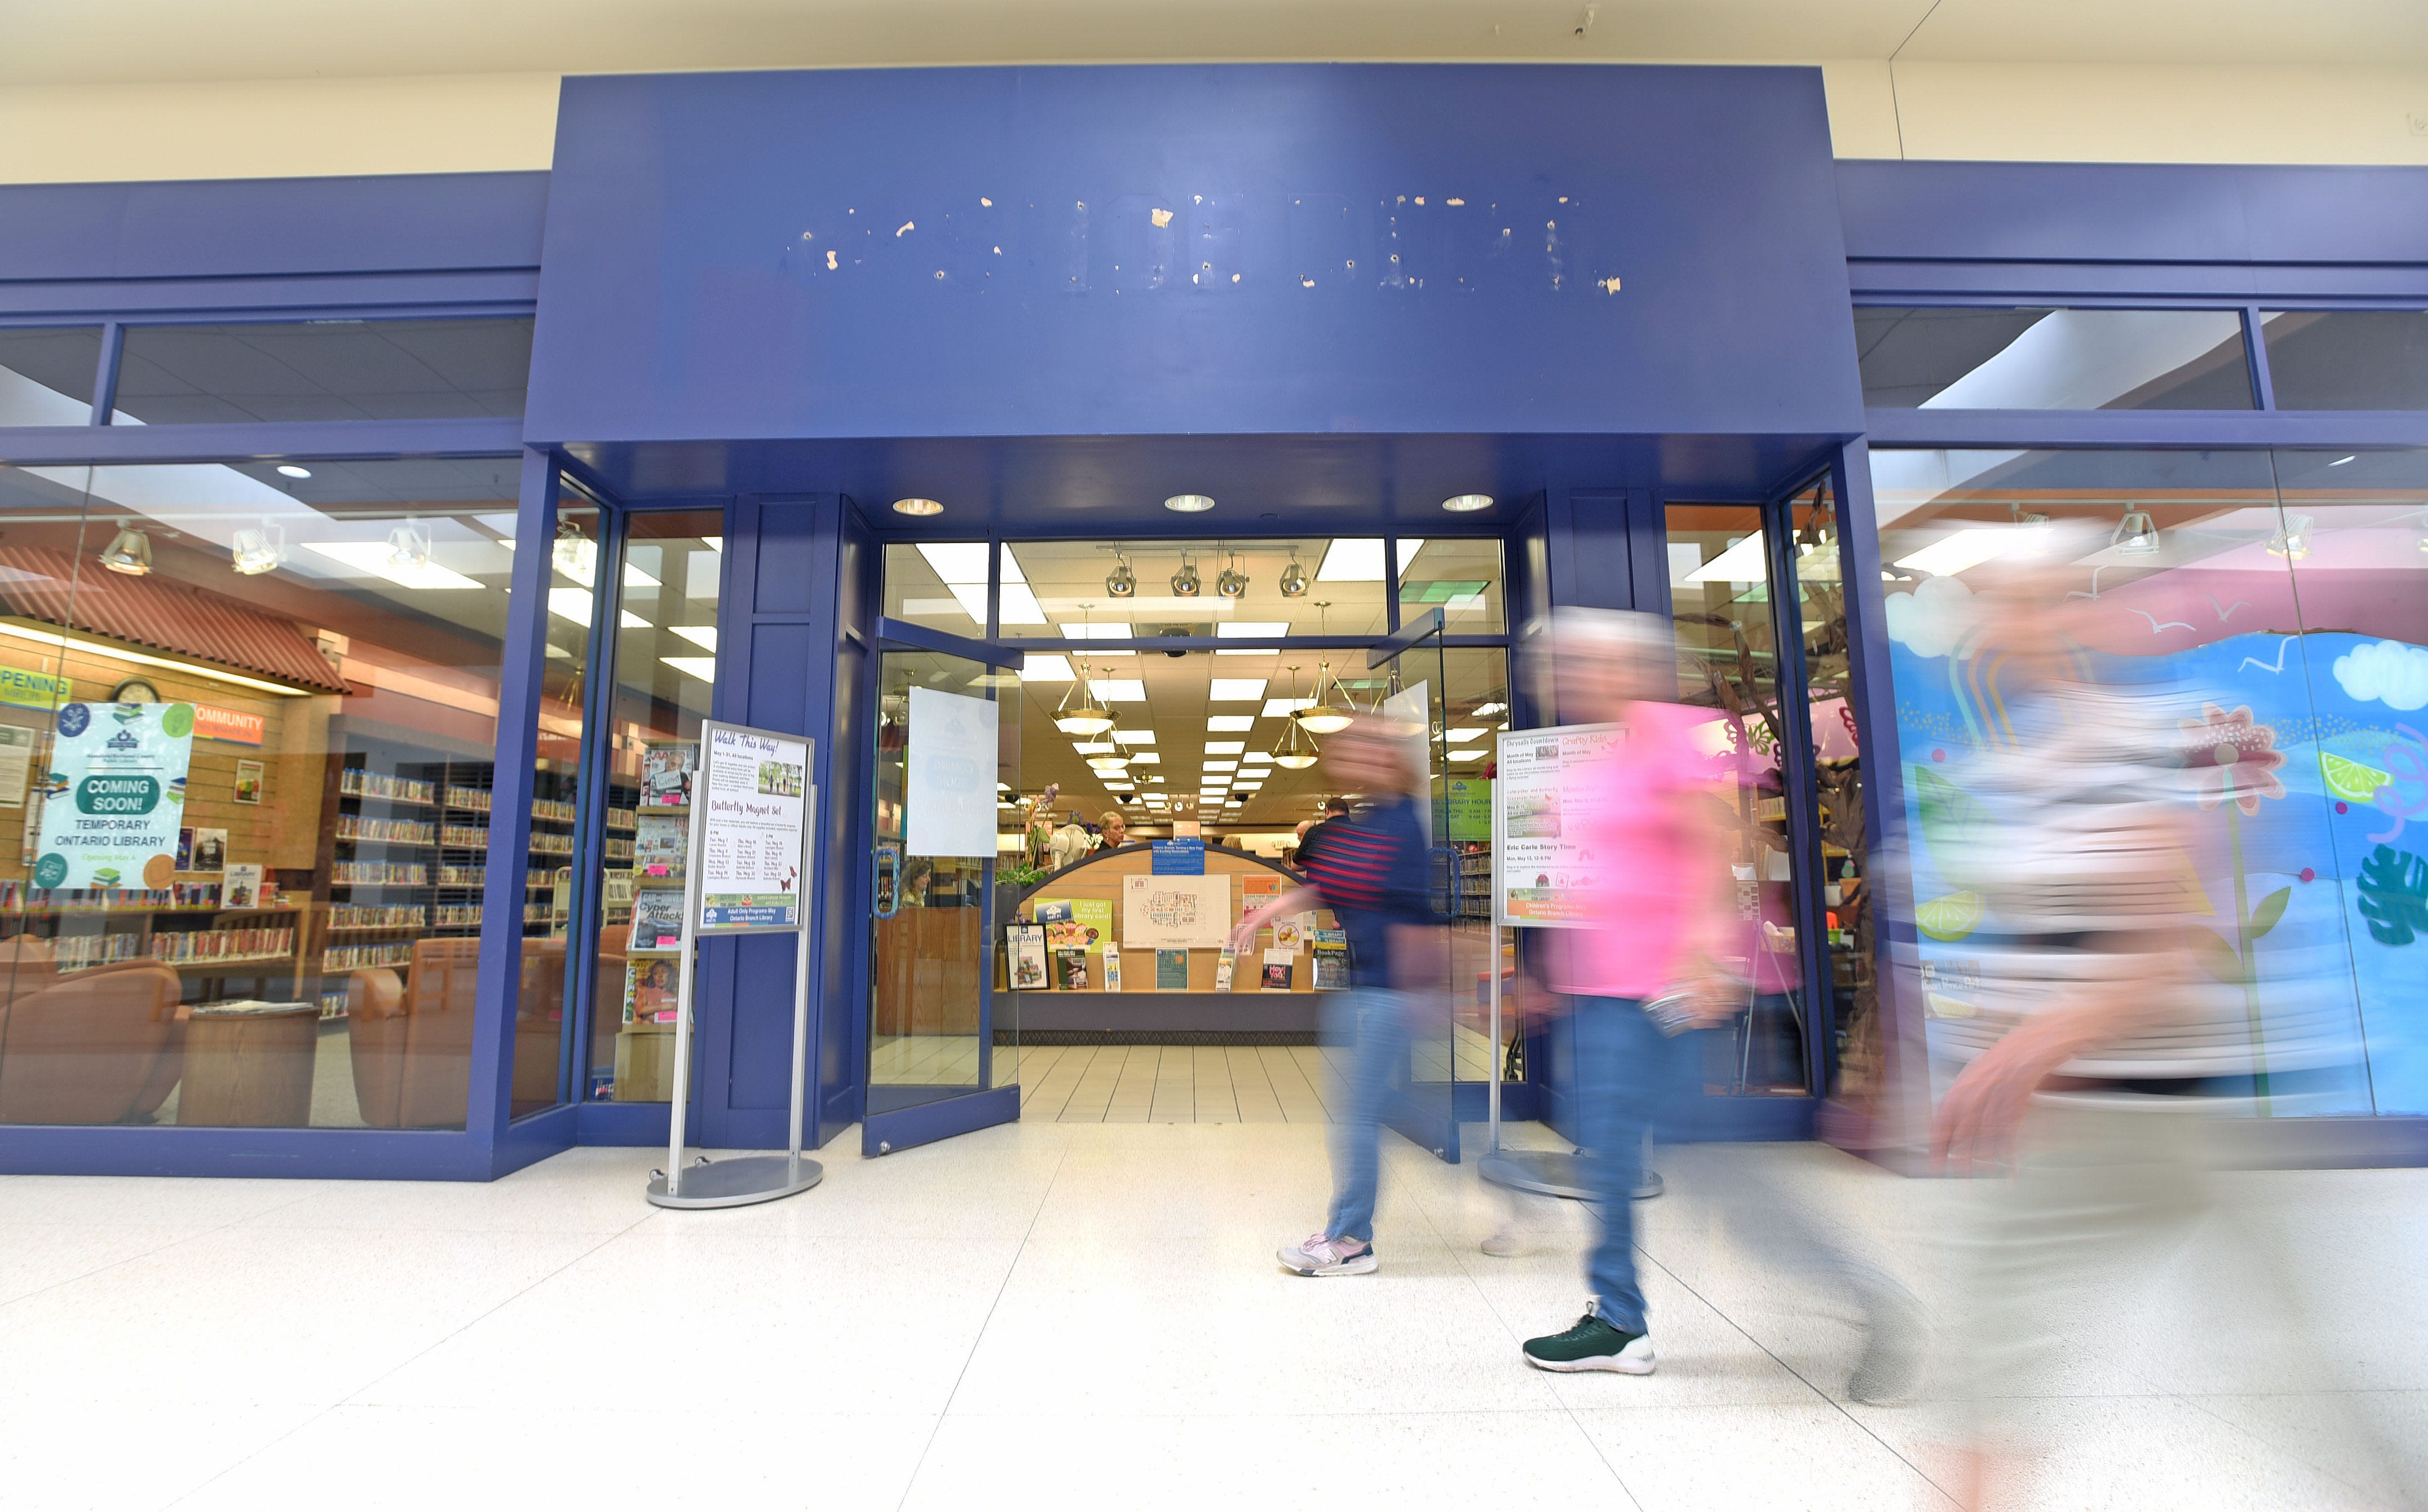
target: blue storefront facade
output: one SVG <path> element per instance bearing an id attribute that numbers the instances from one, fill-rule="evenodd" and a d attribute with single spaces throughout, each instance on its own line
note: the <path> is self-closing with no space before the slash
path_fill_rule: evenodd
<path id="1" fill-rule="evenodd" d="M 68 900 L 13 882 L 19 981 L 0 1039 L 0 1169 L 486 1179 L 577 1144 L 664 1142 L 622 947 L 653 761 L 702 715 L 812 736 L 822 820 L 812 969 L 813 1142 L 880 1118 L 893 1148 L 1018 1114 L 1015 1073 L 920 1108 L 872 1105 L 872 919 L 899 889 L 883 871 L 886 657 L 955 657 L 984 671 L 1089 650 L 1089 635 L 1013 630 L 1013 544 L 1303 537 L 1491 544 L 1503 617 L 1469 635 L 1398 593 L 1364 637 L 1273 633 L 1276 650 L 1379 658 L 1415 644 L 1505 657 L 1512 726 L 1557 723 L 1557 685 L 1529 643 L 1558 606 L 1649 609 L 1759 662 L 1766 801 L 1777 805 L 1782 982 L 1805 983 L 1783 1081 L 1719 1103 L 1714 1131 L 1883 1144 L 1929 1104 L 1933 1024 L 1963 1017 L 1974 892 L 1953 850 L 1962 752 L 1997 737 L 1996 669 L 1971 658 L 1964 556 L 1986 527 L 2035 515 L 2096 518 L 2116 530 L 2096 657 L 2166 658 L 2223 692 L 2187 717 L 2251 760 L 2245 784 L 2199 795 L 2239 849 L 2218 935 L 2264 1018 L 2270 971 L 2332 959 L 2356 1056 L 2278 1110 L 2323 1160 L 2417 1161 L 2428 1108 L 2419 814 L 2427 803 L 2428 250 L 2419 171 L 1833 162 L 1817 71 L 1796 69 L 1196 66 L 673 75 L 567 80 L 551 172 L 0 189 L 0 626 L 28 656 L 27 741 L 143 674 L 151 696 L 210 707 L 190 781 L 228 800 L 142 899 L 100 885 Z M 743 938 L 702 948 L 691 1137 L 712 1147 L 772 1147 L 785 1134 L 793 945 Z M 292 999 L 352 1097 L 204 1117 L 205 1084 Z M 921 626 L 888 582 L 922 544 L 978 546 L 964 635 Z M 1546 1016 L 1510 1059 L 1512 1112 L 1564 1123 L 1559 1032 Z M 314 378 L 212 384 L 209 352 L 239 347 Z M 221 949 L 275 980 L 196 975 L 181 958 Z M 115 972 L 109 1032 L 79 1027 L 99 971 Z"/>

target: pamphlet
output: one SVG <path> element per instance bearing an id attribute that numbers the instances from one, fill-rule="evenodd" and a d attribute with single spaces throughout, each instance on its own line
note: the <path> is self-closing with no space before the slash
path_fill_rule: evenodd
<path id="1" fill-rule="evenodd" d="M 1043 990 L 1049 984 L 1044 930 L 1038 925 L 1014 923 L 1007 926 L 1011 986 L 1016 990 Z"/>
<path id="2" fill-rule="evenodd" d="M 1350 986 L 1347 951 L 1343 946 L 1317 943 L 1311 952 L 1312 986 L 1318 990 L 1340 990 Z"/>
<path id="3" fill-rule="evenodd" d="M 1107 992 L 1122 992 L 1122 956 L 1119 949 L 1107 947 L 1103 952 L 1103 968 L 1104 987 Z"/>
<path id="4" fill-rule="evenodd" d="M 642 789 L 639 807 L 682 807 L 691 803 L 693 776 L 698 762 L 697 741 L 660 741 L 644 743 L 642 758 Z"/>
<path id="5" fill-rule="evenodd" d="M 634 951 L 680 951 L 681 942 L 681 923 L 683 893 L 678 889 L 648 888 L 636 891 L 633 901 L 630 949 Z"/>
<path id="6" fill-rule="evenodd" d="M 1185 949 L 1158 949 L 1156 952 L 1156 986 L 1157 991 L 1186 991 L 1189 986 L 1189 951 Z"/>
<path id="7" fill-rule="evenodd" d="M 1220 952 L 1217 962 L 1214 991 L 1226 993 L 1232 991 L 1236 967 L 1237 951 L 1227 944 Z"/>
<path id="8" fill-rule="evenodd" d="M 683 877 L 688 841 L 688 821 L 680 816 L 644 814 L 637 817 L 633 869 L 638 875 L 648 878 L 680 880 Z"/>
<path id="9" fill-rule="evenodd" d="M 1265 991 L 1290 991 L 1293 984 L 1293 970 L 1296 955 L 1295 951 L 1274 949 L 1264 951 L 1261 988 Z"/>
<path id="10" fill-rule="evenodd" d="M 1271 928 L 1273 949 L 1293 953 L 1301 945 L 1304 933 L 1304 916 L 1288 916 L 1273 919 Z"/>
<path id="11" fill-rule="evenodd" d="M 679 966 L 672 960 L 627 961 L 623 1021 L 627 1024 L 670 1024 L 679 1021 Z"/>
<path id="12" fill-rule="evenodd" d="M 1089 952 L 1083 948 L 1064 948 L 1052 951 L 1056 989 L 1065 991 L 1081 991 L 1091 989 Z"/>

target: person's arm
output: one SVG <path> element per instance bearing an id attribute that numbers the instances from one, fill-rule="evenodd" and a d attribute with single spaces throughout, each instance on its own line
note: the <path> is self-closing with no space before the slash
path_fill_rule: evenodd
<path id="1" fill-rule="evenodd" d="M 1290 888 L 1244 918 L 1232 935 L 1231 943 L 1236 953 L 1243 955 L 1252 950 L 1256 932 L 1274 917 L 1294 913 L 1308 912 L 1321 905 L 1320 897 L 1312 888 L 1303 886 Z"/>

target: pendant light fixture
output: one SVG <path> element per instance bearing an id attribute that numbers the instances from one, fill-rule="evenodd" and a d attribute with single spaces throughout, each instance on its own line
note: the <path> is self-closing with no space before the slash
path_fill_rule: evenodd
<path id="1" fill-rule="evenodd" d="M 100 562 L 108 570 L 130 576 L 146 576 L 153 570 L 151 547 L 146 533 L 123 524 L 108 545 L 99 556 Z"/>
<path id="2" fill-rule="evenodd" d="M 1318 752 L 1295 717 L 1297 712 L 1296 674 L 1300 669 L 1294 665 L 1288 669 L 1291 675 L 1290 689 L 1291 718 L 1287 721 L 1285 734 L 1270 753 L 1275 765 L 1289 770 L 1304 770 L 1314 765 L 1318 759 Z"/>
<path id="3" fill-rule="evenodd" d="M 1067 690 L 1056 714 L 1056 727 L 1064 734 L 1092 738 L 1112 729 L 1116 722 L 1110 711 L 1100 705 L 1093 694 L 1090 665 L 1082 653 L 1074 685 Z M 1093 639 L 1087 630 L 1092 605 L 1082 604 L 1083 638 Z M 1075 707 L 1071 703 L 1075 692 L 1079 699 Z"/>
<path id="4" fill-rule="evenodd" d="M 265 518 L 257 528 L 234 532 L 231 547 L 233 570 L 240 576 L 258 576 L 273 571 L 287 561 L 287 546 L 283 526 Z"/>
<path id="5" fill-rule="evenodd" d="M 1312 695 L 1312 706 L 1297 711 L 1294 721 L 1311 734 L 1327 736 L 1345 728 L 1356 718 L 1359 711 L 1333 673 L 1326 656 L 1321 662 Z M 1319 601 L 1320 633 L 1328 633 L 1328 601 Z"/>
<path id="6" fill-rule="evenodd" d="M 386 559 L 388 568 L 400 571 L 418 571 L 428 566 L 431 555 L 432 542 L 430 530 L 417 520 L 410 517 L 388 533 Z"/>
<path id="7" fill-rule="evenodd" d="M 2305 512 L 2285 514 L 2283 527 L 2274 532 L 2265 549 L 2271 555 L 2289 560 L 2300 560 L 2311 555 L 2312 517 Z"/>

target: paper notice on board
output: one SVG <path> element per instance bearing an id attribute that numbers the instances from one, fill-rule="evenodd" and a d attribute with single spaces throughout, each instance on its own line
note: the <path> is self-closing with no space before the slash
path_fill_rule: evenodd
<path id="1" fill-rule="evenodd" d="M 1501 823 L 1501 896 L 1498 902 L 1501 919 L 1515 926 L 1577 927 L 1586 920 L 1595 868 L 1600 863 L 1564 830 L 1562 797 L 1566 782 L 1624 738 L 1617 726 L 1596 725 L 1501 733 L 1497 741 L 1498 803 Z"/>
<path id="2" fill-rule="evenodd" d="M 706 728 L 693 802 L 705 805 L 698 870 L 701 931 L 786 930 L 799 927 L 803 815 L 808 787 L 809 742 L 711 724 Z"/>
<path id="3" fill-rule="evenodd" d="M 21 726 L 0 725 L 0 807 L 23 807 L 25 801 L 31 760 L 38 738 L 38 731 Z"/>
<path id="4" fill-rule="evenodd" d="M 992 701 L 912 686 L 908 694 L 906 743 L 906 850 L 913 856 L 993 858 L 997 854 L 996 781 L 999 706 Z"/>

